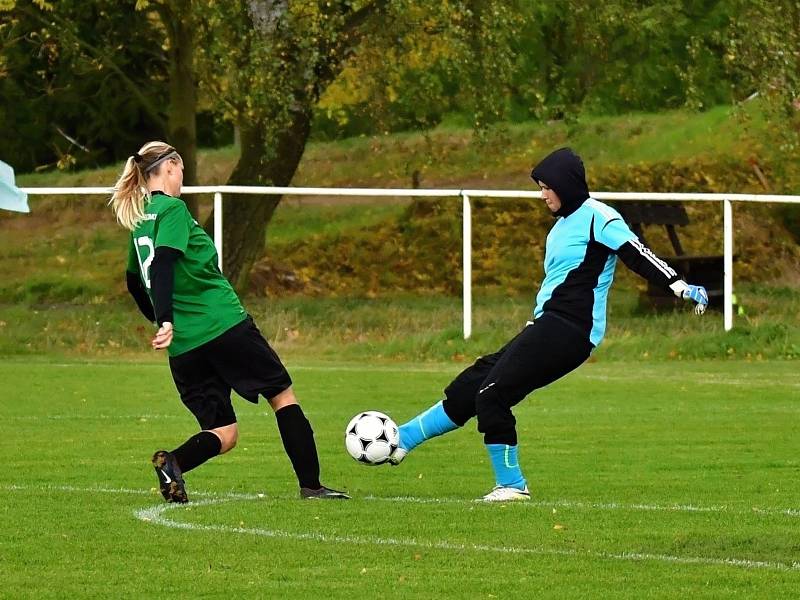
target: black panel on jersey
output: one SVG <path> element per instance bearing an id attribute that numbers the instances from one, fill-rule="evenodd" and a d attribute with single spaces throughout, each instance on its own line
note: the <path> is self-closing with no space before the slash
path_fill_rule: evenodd
<path id="1" fill-rule="evenodd" d="M 612 252 L 609 248 L 595 240 L 593 235 L 594 217 L 590 225 L 589 239 L 584 260 L 566 276 L 565 280 L 554 289 L 550 298 L 544 303 L 543 308 L 544 313 L 551 312 L 566 318 L 580 327 L 589 339 L 593 326 L 594 290 L 597 286 L 599 278 L 605 267 L 606 261 Z"/>

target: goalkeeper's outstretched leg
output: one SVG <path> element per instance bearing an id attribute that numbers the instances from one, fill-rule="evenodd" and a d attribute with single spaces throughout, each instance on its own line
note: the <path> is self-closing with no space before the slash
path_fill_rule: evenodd
<path id="1" fill-rule="evenodd" d="M 515 420 L 511 409 L 534 390 L 550 384 L 582 364 L 605 335 L 607 298 L 618 259 L 653 284 L 669 289 L 678 296 L 696 303 L 695 312 L 702 315 L 708 302 L 708 295 L 702 286 L 688 284 L 666 263 L 645 246 L 614 208 L 590 197 L 582 159 L 568 148 L 562 148 L 545 157 L 531 172 L 531 177 L 540 186 L 543 202 L 557 220 L 546 239 L 544 262 L 546 275 L 539 288 L 531 322 L 508 344 L 497 352 L 481 358 L 459 375 L 445 391 L 445 399 L 401 426 L 399 447 L 390 461 L 397 465 L 420 443 L 464 425 L 475 415 L 495 473 L 495 488 L 481 499 L 490 502 L 528 499 L 529 492 L 519 464 Z"/>

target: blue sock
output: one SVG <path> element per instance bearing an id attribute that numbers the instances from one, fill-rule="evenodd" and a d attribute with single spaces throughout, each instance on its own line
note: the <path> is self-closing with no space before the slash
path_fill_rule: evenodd
<path id="1" fill-rule="evenodd" d="M 430 438 L 435 437 L 456 429 L 458 426 L 449 418 L 444 410 L 442 400 L 399 427 L 400 441 L 400 447 L 408 451 Z"/>
<path id="2" fill-rule="evenodd" d="M 486 445 L 495 474 L 496 485 L 521 489 L 526 488 L 526 481 L 520 469 L 518 458 L 518 446 L 512 446 L 504 444 L 486 444 Z"/>

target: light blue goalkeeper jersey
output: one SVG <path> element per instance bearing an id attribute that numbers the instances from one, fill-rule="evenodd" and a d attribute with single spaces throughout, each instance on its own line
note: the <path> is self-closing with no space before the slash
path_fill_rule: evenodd
<path id="1" fill-rule="evenodd" d="M 615 209 L 590 197 L 568 216 L 559 218 L 547 236 L 544 263 L 544 279 L 537 295 L 533 315 L 535 319 L 546 313 L 551 313 L 572 323 L 585 332 L 591 343 L 596 347 L 603 339 L 606 327 L 606 313 L 608 292 L 612 283 L 617 259 L 614 252 L 627 242 L 636 243 L 638 239 Z"/>

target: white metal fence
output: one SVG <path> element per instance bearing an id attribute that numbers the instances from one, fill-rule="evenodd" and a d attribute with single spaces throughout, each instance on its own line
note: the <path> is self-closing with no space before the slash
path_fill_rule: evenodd
<path id="1" fill-rule="evenodd" d="M 223 251 L 222 234 L 223 212 L 223 194 L 242 194 L 320 196 L 418 197 L 460 198 L 462 202 L 463 274 L 463 333 L 465 339 L 470 337 L 472 329 L 472 222 L 470 197 L 508 198 L 541 198 L 541 192 L 533 191 L 451 189 L 313 188 L 289 187 L 225 186 L 187 186 L 182 189 L 182 194 L 214 194 L 214 240 L 218 252 L 221 268 Z M 724 302 L 724 327 L 727 331 L 733 328 L 733 202 L 800 204 L 800 196 L 739 194 L 604 192 L 595 192 L 590 195 L 599 200 L 644 201 L 690 201 L 723 202 Z M 72 188 L 21 188 L 30 195 L 111 195 L 113 189 L 96 187 Z"/>

